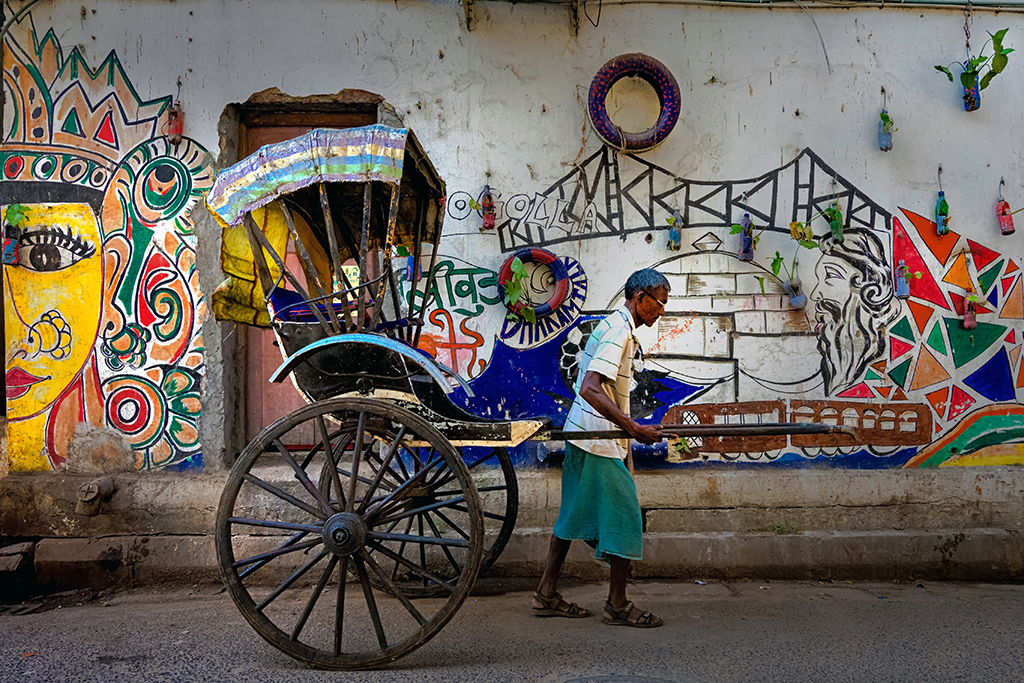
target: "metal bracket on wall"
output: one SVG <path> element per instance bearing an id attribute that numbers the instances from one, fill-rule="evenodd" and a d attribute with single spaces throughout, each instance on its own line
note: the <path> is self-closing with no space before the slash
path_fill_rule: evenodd
<path id="1" fill-rule="evenodd" d="M 466 23 L 467 31 L 472 31 L 475 27 L 476 20 L 475 13 L 475 0 L 461 0 L 464 11 Z"/>

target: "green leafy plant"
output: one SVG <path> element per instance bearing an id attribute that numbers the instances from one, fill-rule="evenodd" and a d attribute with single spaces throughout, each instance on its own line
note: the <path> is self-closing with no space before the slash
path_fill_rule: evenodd
<path id="1" fill-rule="evenodd" d="M 17 228 L 26 218 L 29 212 L 29 208 L 19 204 L 11 204 L 6 210 L 4 218 L 12 227 Z"/>
<path id="2" fill-rule="evenodd" d="M 482 206 L 476 199 L 470 198 L 468 203 L 470 208 L 478 211 L 482 210 Z"/>
<path id="3" fill-rule="evenodd" d="M 504 302 L 510 309 L 507 319 L 511 322 L 516 322 L 521 318 L 533 324 L 536 324 L 536 315 L 534 310 L 528 306 L 521 307 L 517 312 L 512 307 L 523 297 L 525 282 L 528 278 L 528 273 L 522 261 L 518 257 L 513 259 L 510 266 L 511 274 L 509 281 L 504 284 Z"/>
<path id="4" fill-rule="evenodd" d="M 955 64 L 961 67 L 960 82 L 965 89 L 972 89 L 979 84 L 978 79 L 981 75 L 980 89 L 984 90 L 995 76 L 1001 73 L 1008 64 L 1008 55 L 1014 51 L 1012 48 L 1003 48 L 1002 41 L 1009 28 L 1005 28 L 993 34 L 989 33 L 990 38 L 982 47 L 977 56 L 972 57 L 963 62 L 953 62 L 948 66 L 935 65 L 935 69 L 945 74 L 952 83 L 953 75 L 949 67 Z M 992 45 L 994 54 L 990 57 L 984 54 L 985 48 L 990 41 Z M 982 71 L 986 72 L 981 76 Z"/>
<path id="5" fill-rule="evenodd" d="M 745 228 L 739 224 L 733 224 L 730 229 L 730 234 L 734 235 L 743 232 Z M 753 242 L 755 249 L 763 232 L 764 232 L 764 227 L 754 233 L 753 238 Z M 751 226 L 752 231 L 754 226 Z"/>
<path id="6" fill-rule="evenodd" d="M 882 122 L 883 126 L 883 132 L 887 134 L 898 131 L 898 128 L 894 128 L 894 122 L 887 112 L 883 110 L 880 114 L 880 118 Z"/>

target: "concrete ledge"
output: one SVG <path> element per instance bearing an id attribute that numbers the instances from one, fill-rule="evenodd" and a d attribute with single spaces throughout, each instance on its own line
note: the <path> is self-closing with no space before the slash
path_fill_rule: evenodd
<path id="1" fill-rule="evenodd" d="M 633 565 L 635 577 L 654 578 L 834 580 L 1024 580 L 1024 537 L 1017 532 L 995 529 L 972 529 L 960 531 L 810 532 L 791 534 L 757 533 L 646 533 L 643 561 Z M 212 536 L 120 536 L 92 539 L 44 539 L 37 544 L 35 554 L 36 581 L 45 591 L 157 584 L 217 583 L 220 579 Z M 540 575 L 550 533 L 548 529 L 518 529 L 490 574 L 505 577 L 535 577 Z M 589 580 L 607 579 L 607 568 L 593 559 L 591 550 L 584 543 L 576 543 L 567 558 L 564 575 Z M 276 541 L 264 536 L 241 540 L 253 554 L 268 549 Z M 264 575 L 269 586 L 285 577 L 286 571 Z"/>

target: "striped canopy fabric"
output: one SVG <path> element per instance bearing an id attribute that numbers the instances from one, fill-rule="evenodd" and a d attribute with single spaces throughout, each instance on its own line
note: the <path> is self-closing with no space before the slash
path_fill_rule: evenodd
<path id="1" fill-rule="evenodd" d="M 323 182 L 359 182 L 378 181 L 397 184 L 401 181 L 408 129 L 392 129 L 381 124 L 358 128 L 342 129 L 315 129 L 304 135 L 285 142 L 263 146 L 252 155 L 221 172 L 207 196 L 207 205 L 227 225 L 238 225 L 249 211 L 262 207 L 281 196 L 311 185 Z"/>

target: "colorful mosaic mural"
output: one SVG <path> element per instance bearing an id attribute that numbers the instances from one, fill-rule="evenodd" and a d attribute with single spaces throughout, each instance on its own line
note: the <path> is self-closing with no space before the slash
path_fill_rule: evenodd
<path id="1" fill-rule="evenodd" d="M 633 395 L 633 414 L 651 422 L 778 422 L 824 421 L 856 428 L 858 436 L 688 440 L 686 451 L 639 448 L 639 461 L 648 467 L 759 466 L 881 468 L 1024 464 L 1017 393 L 1024 385 L 1024 291 L 1019 264 L 994 246 L 998 232 L 990 240 L 970 239 L 953 231 L 940 238 L 933 221 L 905 207 L 891 214 L 808 149 L 790 163 L 755 178 L 718 182 L 685 180 L 640 158 L 602 149 L 542 193 L 505 195 L 495 187 L 496 232 L 488 236 L 506 252 L 527 245 L 559 251 L 559 244 L 604 239 L 613 250 L 631 233 L 667 232 L 666 216 L 681 218 L 680 250 L 650 264 L 670 277 L 672 295 L 664 318 L 642 340 L 645 370 Z M 473 373 L 475 398 L 464 398 L 468 408 L 486 416 L 545 416 L 560 425 L 571 398 L 571 373 L 594 321 L 621 302 L 621 294 L 610 301 L 586 300 L 586 264 L 563 256 L 580 270 L 581 298 L 565 304 L 569 321 L 532 340 L 529 323 L 521 322 L 518 335 L 496 334 L 490 354 L 473 355 L 484 371 Z M 792 307 L 782 279 L 764 261 L 740 262 L 730 227 L 745 213 L 753 217 L 763 238 L 758 253 L 796 253 L 810 303 L 803 310 Z M 482 219 L 468 207 L 474 194 L 454 191 L 447 204 L 450 224 L 472 226 Z M 790 241 L 792 221 L 807 222 L 814 233 L 814 249 L 803 251 Z M 894 277 L 901 260 L 911 272 L 909 298 L 897 298 Z M 841 237 L 826 222 L 813 220 L 834 203 L 842 210 Z M 966 329 L 962 318 L 969 300 L 979 315 L 976 329 Z M 449 330 L 471 320 L 447 311 Z M 482 333 L 481 312 L 478 305 L 471 322 Z M 490 349 L 490 338 L 476 345 Z"/>
<path id="2" fill-rule="evenodd" d="M 96 66 L 90 65 L 77 47 L 65 52 L 53 30 L 39 34 L 29 18 L 23 18 L 4 38 L 5 125 L 0 153 L 3 176 L 1 204 L 27 206 L 27 219 L 21 226 L 19 263 L 4 266 L 6 352 L 5 359 L 9 462 L 12 470 L 59 469 L 67 456 L 68 443 L 80 421 L 120 431 L 134 450 L 138 469 L 201 466 L 202 458 L 199 440 L 200 388 L 204 367 L 201 322 L 206 314 L 195 265 L 195 238 L 188 213 L 214 181 L 207 150 L 188 138 L 173 146 L 163 132 L 171 96 L 147 100 L 140 97 L 114 51 Z"/>

